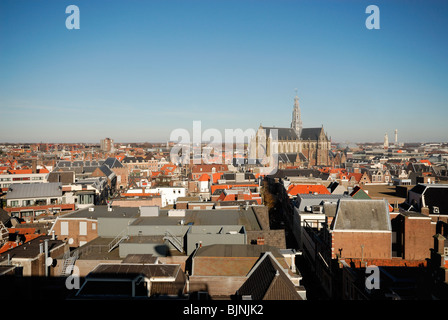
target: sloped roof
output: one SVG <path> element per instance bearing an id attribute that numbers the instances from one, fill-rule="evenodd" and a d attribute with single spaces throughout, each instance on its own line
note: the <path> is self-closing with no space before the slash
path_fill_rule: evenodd
<path id="1" fill-rule="evenodd" d="M 348 200 L 340 199 L 338 205 L 333 230 L 346 231 L 391 231 L 391 224 L 388 204 L 386 200 Z"/>
<path id="2" fill-rule="evenodd" d="M 328 179 L 329 174 L 328 173 L 324 173 L 316 169 L 278 169 L 275 174 L 271 175 L 269 175 L 269 177 L 276 178 L 297 177 L 310 177 L 319 178 L 324 179 L 322 180 Z"/>
<path id="3" fill-rule="evenodd" d="M 100 264 L 86 276 L 86 282 L 78 293 L 80 297 L 92 295 L 98 296 L 121 295 L 130 295 L 131 291 L 129 286 L 123 287 L 119 285 L 122 280 L 134 280 L 143 276 L 151 280 L 151 283 L 149 295 L 177 295 L 183 292 L 185 285 L 186 278 L 179 264 L 150 264 L 128 263 L 119 263 L 117 264 Z M 109 292 L 108 288 L 112 289 Z"/>
<path id="4" fill-rule="evenodd" d="M 112 171 L 111 170 L 107 165 L 103 165 L 100 167 L 99 168 L 106 176 L 110 178 L 111 177 L 115 175 L 116 174 Z"/>
<path id="5" fill-rule="evenodd" d="M 121 163 L 117 158 L 110 157 L 106 159 L 104 163 L 106 165 L 111 169 L 116 168 L 122 168 L 124 167 Z"/>
<path id="6" fill-rule="evenodd" d="M 198 180 L 199 181 L 210 181 L 210 176 L 208 174 L 204 173 L 205 174 L 202 174 Z"/>
<path id="7" fill-rule="evenodd" d="M 351 194 L 349 195 L 355 199 L 371 199 L 371 198 L 361 187 L 357 186 L 353 189 L 353 190 Z"/>
<path id="8" fill-rule="evenodd" d="M 275 258 L 270 252 L 266 252 L 260 259 L 250 272 L 247 279 L 238 291 L 238 295 L 250 295 L 253 300 L 302 300 L 302 299 L 295 289 L 294 285 L 285 273 L 282 267 L 277 263 Z"/>
<path id="9" fill-rule="evenodd" d="M 319 128 L 303 128 L 301 132 L 301 137 L 299 137 L 303 140 L 318 140 L 321 133 L 323 129 L 322 127 L 317 127 Z"/>
<path id="10" fill-rule="evenodd" d="M 272 130 L 277 130 L 277 139 L 280 140 L 299 140 L 299 138 L 296 133 L 294 129 L 290 128 L 272 127 L 263 127 L 261 128 L 265 130 L 266 137 L 270 137 L 268 136 L 270 135 Z"/>
<path id="11" fill-rule="evenodd" d="M 306 161 L 306 157 L 301 152 L 299 153 L 279 153 L 278 156 L 278 161 L 284 163 L 293 163 L 297 161 L 297 158 L 299 158 L 299 161 Z"/>

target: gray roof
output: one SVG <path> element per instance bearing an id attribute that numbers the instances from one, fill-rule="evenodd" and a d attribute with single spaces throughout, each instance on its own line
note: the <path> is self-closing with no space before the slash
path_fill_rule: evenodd
<path id="1" fill-rule="evenodd" d="M 344 199 L 351 200 L 353 199 L 348 195 L 344 194 L 298 194 L 297 197 L 296 203 L 299 211 L 304 211 L 306 207 L 315 205 L 319 205 L 331 202 L 333 203 L 337 203 L 340 199 Z"/>
<path id="2" fill-rule="evenodd" d="M 336 212 L 336 216 L 333 228 L 333 230 L 347 231 L 354 230 L 379 231 L 391 231 L 391 224 L 388 204 L 386 200 L 342 200 L 341 198 Z"/>
<path id="3" fill-rule="evenodd" d="M 95 219 L 100 218 L 107 217 L 116 218 L 114 217 L 134 218 L 138 218 L 140 215 L 139 211 L 140 211 L 138 207 L 112 207 L 112 211 L 108 211 L 108 205 L 99 205 L 91 207 L 92 211 L 88 208 L 87 208 L 67 214 L 62 217 L 67 218 L 88 218 Z"/>
<path id="4" fill-rule="evenodd" d="M 283 257 L 280 252 L 278 248 L 272 246 L 266 245 L 258 245 L 236 244 L 216 244 L 212 245 L 204 246 L 197 250 L 195 257 L 203 256 L 208 257 L 260 257 L 263 253 L 267 252 L 271 252 L 274 257 Z"/>
<path id="5" fill-rule="evenodd" d="M 297 160 L 302 161 L 307 161 L 307 159 L 305 155 L 301 152 L 299 153 L 279 153 L 278 156 L 278 160 L 279 162 L 288 163 L 293 163 L 297 161 Z"/>
<path id="6" fill-rule="evenodd" d="M 272 127 L 261 127 L 265 130 L 266 134 L 266 138 L 267 136 L 268 138 L 271 133 L 271 130 L 277 130 L 277 139 L 280 140 L 299 140 L 297 134 L 294 129 L 290 128 Z"/>
<path id="7" fill-rule="evenodd" d="M 262 257 L 250 272 L 247 279 L 238 291 L 238 295 L 242 296 L 245 295 L 250 295 L 253 300 L 302 300 L 302 299 L 296 290 L 294 285 L 277 261 L 269 253 L 265 253 Z"/>
<path id="8" fill-rule="evenodd" d="M 117 168 L 122 168 L 124 167 L 118 159 L 111 157 L 110 157 L 105 160 L 104 165 L 107 165 L 110 169 Z"/>
<path id="9" fill-rule="evenodd" d="M 323 129 L 323 127 L 319 127 L 321 128 L 303 128 L 301 133 L 301 137 L 299 137 L 303 140 L 308 140 L 308 139 L 312 141 L 314 140 L 318 140 L 321 133 Z"/>
<path id="10" fill-rule="evenodd" d="M 159 210 L 159 216 L 140 217 L 140 207 L 125 207 L 111 206 L 112 210 L 108 212 L 108 207 L 105 205 L 91 207 L 95 210 L 91 212 L 88 208 L 63 215 L 61 218 L 87 218 L 91 219 L 106 218 L 134 218 L 132 225 L 146 225 L 150 226 L 155 225 L 178 225 L 180 218 L 184 220 L 185 224 L 192 223 L 195 225 L 244 225 L 247 230 L 260 230 L 261 228 L 253 210 L 230 210 L 222 209 L 218 210 L 214 209 L 208 210 L 186 210 L 185 217 L 168 216 L 168 210 Z"/>
<path id="11" fill-rule="evenodd" d="M 133 221 L 132 225 L 178 225 L 180 219 L 184 220 L 185 224 L 192 223 L 195 225 L 244 225 L 247 230 L 260 230 L 260 227 L 253 211 L 254 210 L 230 210 L 222 209 L 218 210 L 214 209 L 208 210 L 185 210 L 185 217 L 168 217 L 168 210 L 159 210 L 159 216 L 153 217 L 140 217 Z"/>
<path id="12" fill-rule="evenodd" d="M 59 182 L 50 182 L 48 183 L 42 183 L 20 184 L 15 184 L 10 186 L 6 198 L 7 199 L 36 198 L 41 197 L 58 197 L 62 196 L 62 184 Z"/>
<path id="13" fill-rule="evenodd" d="M 73 161 L 65 160 L 61 160 L 57 162 L 56 167 L 96 167 L 100 166 L 105 162 L 101 160 L 99 161 L 92 160 L 94 161 L 83 161 L 77 160 Z"/>
<path id="14" fill-rule="evenodd" d="M 99 168 L 108 178 L 112 178 L 115 174 L 107 165 L 103 165 L 100 167 Z"/>

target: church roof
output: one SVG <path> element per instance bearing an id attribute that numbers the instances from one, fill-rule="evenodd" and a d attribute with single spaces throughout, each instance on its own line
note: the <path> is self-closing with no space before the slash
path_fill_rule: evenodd
<path id="1" fill-rule="evenodd" d="M 321 133 L 323 129 L 324 128 L 320 127 L 318 128 L 303 128 L 301 134 L 301 139 L 304 140 L 318 140 Z"/>
<path id="2" fill-rule="evenodd" d="M 277 136 L 278 140 L 297 140 L 299 139 L 294 129 L 290 128 L 270 127 L 263 127 L 264 130 L 265 128 L 266 133 L 266 137 L 269 137 L 271 130 L 277 130 Z"/>
<path id="3" fill-rule="evenodd" d="M 271 130 L 277 130 L 277 136 L 278 140 L 306 140 L 317 141 L 319 138 L 324 127 L 312 128 L 302 128 L 300 139 L 294 129 L 290 128 L 272 127 L 262 127 L 266 133 L 266 137 L 269 137 Z"/>

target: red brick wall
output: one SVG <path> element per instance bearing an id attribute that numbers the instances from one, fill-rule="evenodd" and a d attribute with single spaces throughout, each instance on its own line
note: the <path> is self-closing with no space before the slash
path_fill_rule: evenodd
<path id="1" fill-rule="evenodd" d="M 80 219 L 57 219 L 53 228 L 58 240 L 70 239 L 71 238 L 73 239 L 73 243 L 68 245 L 71 247 L 78 247 L 80 242 L 80 241 L 84 241 L 88 242 L 98 237 L 98 224 L 96 220 Z M 61 235 L 61 221 L 68 222 L 68 235 Z M 81 220 L 83 222 L 87 222 L 87 235 L 80 235 L 80 224 Z M 96 224 L 94 229 L 93 224 Z"/>
<path id="2" fill-rule="evenodd" d="M 128 186 L 128 178 L 129 176 L 128 169 L 125 167 L 121 168 L 113 168 L 112 170 L 116 175 L 121 177 L 121 180 L 119 184 L 117 182 L 117 188 L 120 188 L 120 186 L 124 186 L 122 187 L 125 188 Z"/>
<path id="3" fill-rule="evenodd" d="M 430 248 L 433 248 L 434 244 L 433 236 L 435 233 L 435 225 L 432 225 L 430 219 L 414 219 L 407 217 L 404 220 L 404 247 L 403 249 L 404 253 L 403 258 L 409 260 L 417 260 L 421 259 L 430 258 Z"/>
<path id="4" fill-rule="evenodd" d="M 350 265 L 354 265 L 355 268 L 365 267 L 365 265 L 369 266 L 373 265 L 378 266 L 383 266 L 406 267 L 421 267 L 419 266 L 426 267 L 427 265 L 427 260 L 408 260 L 397 258 L 390 259 L 363 259 L 363 263 L 361 263 L 361 259 L 345 259 L 346 263 Z"/>
<path id="5" fill-rule="evenodd" d="M 392 238 L 391 233 L 381 232 L 341 232 L 335 231 L 333 234 L 333 242 L 332 246 L 334 249 L 332 258 L 336 258 L 335 255 L 339 252 L 339 248 L 343 249 L 341 254 L 343 258 L 360 258 L 362 257 L 366 259 L 390 259 L 392 256 L 392 248 L 391 250 Z M 363 251 L 360 245 L 364 245 Z"/>

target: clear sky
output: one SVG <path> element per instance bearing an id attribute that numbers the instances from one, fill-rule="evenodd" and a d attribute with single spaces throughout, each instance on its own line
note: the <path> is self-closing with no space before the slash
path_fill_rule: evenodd
<path id="1" fill-rule="evenodd" d="M 125 0 L 0 0 L 0 142 L 97 142 L 106 137 L 122 142 L 166 141 L 175 128 L 191 130 L 194 120 L 202 121 L 202 128 L 231 129 L 256 129 L 259 125 L 289 127 L 296 87 L 299 95 L 304 127 L 323 127 L 335 142 L 382 142 L 386 131 L 391 142 L 396 128 L 401 142 L 448 141 L 448 1 L 400 1 L 388 0 L 330 1 L 308 0 L 161 0 L 157 1 Z M 367 5 L 376 4 L 380 10 L 380 30 L 370 30 L 365 27 Z M 77 5 L 80 11 L 80 30 L 66 29 L 66 6 Z"/>

